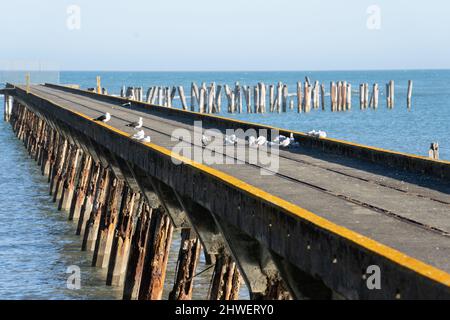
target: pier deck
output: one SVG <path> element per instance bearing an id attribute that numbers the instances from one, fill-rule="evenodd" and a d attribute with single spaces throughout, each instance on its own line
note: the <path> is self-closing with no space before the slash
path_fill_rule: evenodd
<path id="1" fill-rule="evenodd" d="M 235 164 L 215 164 L 203 165 L 200 169 L 225 181 L 229 179 L 228 184 L 245 183 L 237 186 L 240 191 L 260 199 L 261 203 L 254 202 L 253 216 L 249 216 L 247 211 L 240 208 L 239 197 L 230 198 L 230 193 L 220 194 L 218 188 L 206 190 L 202 200 L 193 198 L 212 211 L 219 206 L 227 214 L 217 214 L 239 230 L 262 243 L 272 251 L 300 269 L 321 279 L 325 284 L 346 297 L 370 297 L 373 292 L 362 293 L 364 285 L 360 283 L 355 287 L 368 265 L 375 264 L 387 267 L 392 287 L 375 297 L 392 298 L 412 273 L 420 278 L 406 297 L 428 297 L 420 292 L 422 283 L 430 281 L 442 298 L 449 298 L 450 274 L 450 184 L 448 179 L 440 179 L 436 176 L 399 169 L 395 167 L 329 152 L 302 144 L 298 148 L 279 151 L 279 169 L 269 175 L 261 175 L 262 165 L 239 161 Z M 75 112 L 75 117 L 83 115 L 87 118 L 93 118 L 110 111 L 112 118 L 106 125 L 83 124 L 89 131 L 88 135 L 95 141 L 98 136 L 97 131 L 116 129 L 123 135 L 131 135 L 136 131 L 124 125 L 142 116 L 144 124 L 143 129 L 152 139 L 151 145 L 170 150 L 180 141 L 172 141 L 171 136 L 176 129 L 184 128 L 193 134 L 195 120 L 203 120 L 203 128 L 212 128 L 219 120 L 206 117 L 199 118 L 191 112 L 163 114 L 162 109 L 143 108 L 140 104 L 122 108 L 120 101 L 107 100 L 98 96 L 52 86 L 32 85 L 27 95 L 25 86 L 17 86 L 17 99 L 30 106 L 45 101 L 56 109 L 60 108 Z M 305 230 L 306 241 L 300 240 L 302 227 L 298 227 L 297 218 L 303 223 L 325 231 L 333 236 L 326 238 L 321 236 L 313 237 Z M 335 238 L 343 238 L 370 256 L 367 260 L 340 245 L 328 252 Z M 266 227 L 262 229 L 257 223 L 260 206 L 279 207 L 287 216 L 282 216 L 278 213 L 262 218 Z M 124 158 L 126 153 L 137 152 L 138 147 L 127 151 L 127 146 L 118 140 L 115 146 L 103 145 Z M 185 147 L 198 152 L 212 148 L 193 142 Z M 234 153 L 224 152 L 220 158 L 236 161 Z M 73 122 L 74 114 L 60 121 L 69 125 Z M 316 256 L 305 259 L 308 250 L 317 251 Z M 73 123 L 74 130 L 83 131 L 82 125 Z M 403 270 L 396 282 L 391 277 L 397 277 L 396 268 Z M 205 196 L 215 199 L 208 205 Z M 341 269 L 335 269 L 333 264 L 342 264 Z M 296 248 L 307 243 L 308 249 Z M 439 162 L 444 167 L 450 163 Z M 102 143 L 103 137 L 95 142 Z M 170 185 L 170 177 L 165 182 Z M 45 107 L 43 103 L 37 109 Z"/>

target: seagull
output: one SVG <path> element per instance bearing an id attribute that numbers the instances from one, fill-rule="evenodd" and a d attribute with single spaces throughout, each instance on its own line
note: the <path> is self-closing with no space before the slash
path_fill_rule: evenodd
<path id="1" fill-rule="evenodd" d="M 93 119 L 95 121 L 101 121 L 106 123 L 107 122 L 111 119 L 111 117 L 110 113 L 106 112 L 105 114 Z"/>
<path id="2" fill-rule="evenodd" d="M 202 135 L 202 145 L 205 146 L 212 140 L 208 137 L 204 135 Z"/>
<path id="3" fill-rule="evenodd" d="M 310 136 L 312 136 L 318 138 L 326 138 L 327 136 L 326 132 L 321 130 L 317 131 L 313 130 L 306 133 Z"/>
<path id="4" fill-rule="evenodd" d="M 258 147 L 266 144 L 267 142 L 267 141 L 266 137 L 262 136 L 259 136 L 256 140 L 256 144 Z"/>
<path id="5" fill-rule="evenodd" d="M 128 102 L 121 105 L 123 107 L 131 106 L 131 102 Z"/>
<path id="6" fill-rule="evenodd" d="M 145 138 L 145 134 L 144 130 L 141 130 L 139 131 L 132 136 L 133 139 L 139 140 L 143 140 Z"/>
<path id="7" fill-rule="evenodd" d="M 277 143 L 281 143 L 280 142 L 285 140 L 286 138 L 287 140 L 287 137 L 283 135 L 280 135 L 276 137 L 273 142 Z"/>
<path id="8" fill-rule="evenodd" d="M 229 136 L 226 135 L 225 138 L 225 143 L 228 144 L 234 145 L 237 144 L 237 136 L 234 134 L 233 134 Z"/>
<path id="9" fill-rule="evenodd" d="M 290 145 L 291 141 L 290 139 L 283 139 L 285 140 L 281 141 L 280 146 L 283 147 L 288 147 Z"/>
<path id="10" fill-rule="evenodd" d="M 249 136 L 248 138 L 248 142 L 249 146 L 254 146 L 257 140 L 254 136 Z"/>
<path id="11" fill-rule="evenodd" d="M 149 136 L 147 136 L 141 141 L 145 143 L 150 143 L 151 141 L 151 137 Z"/>
<path id="12" fill-rule="evenodd" d="M 128 127 L 134 127 L 135 129 L 139 129 L 141 128 L 143 124 L 143 120 L 142 117 L 139 117 L 139 120 L 136 122 L 132 122 L 126 125 Z"/>

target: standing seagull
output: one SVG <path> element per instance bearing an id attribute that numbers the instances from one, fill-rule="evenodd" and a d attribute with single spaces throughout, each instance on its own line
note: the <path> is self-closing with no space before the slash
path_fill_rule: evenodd
<path id="1" fill-rule="evenodd" d="M 93 119 L 95 121 L 101 121 L 106 123 L 106 122 L 110 121 L 111 117 L 110 113 L 106 112 L 105 114 Z"/>
<path id="2" fill-rule="evenodd" d="M 141 128 L 143 124 L 143 120 L 142 117 L 139 117 L 139 120 L 136 122 L 132 122 L 126 125 L 128 127 L 134 127 L 134 129 L 139 129 Z"/>
<path id="3" fill-rule="evenodd" d="M 262 136 L 260 136 L 256 139 L 256 143 L 258 147 L 265 145 L 267 142 L 267 141 L 266 137 Z"/>
<path id="4" fill-rule="evenodd" d="M 202 135 L 202 144 L 203 146 L 207 146 L 209 143 L 210 141 L 211 143 L 211 138 L 204 135 Z"/>
<path id="5" fill-rule="evenodd" d="M 141 130 L 139 131 L 133 135 L 132 136 L 133 139 L 137 140 L 141 140 L 145 138 L 145 134 L 144 130 Z"/>

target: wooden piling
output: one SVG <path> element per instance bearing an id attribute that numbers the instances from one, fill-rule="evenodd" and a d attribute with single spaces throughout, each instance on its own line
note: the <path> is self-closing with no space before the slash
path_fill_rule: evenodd
<path id="1" fill-rule="evenodd" d="M 321 107 L 324 112 L 325 110 L 325 84 L 322 83 L 320 87 L 320 95 Z"/>
<path id="2" fill-rule="evenodd" d="M 240 277 L 239 272 L 236 266 L 235 262 L 232 261 L 231 256 L 222 253 L 216 256 L 216 262 L 211 282 L 211 286 L 209 294 L 209 300 L 236 300 L 239 298 L 240 282 Z"/>
<path id="3" fill-rule="evenodd" d="M 253 87 L 254 93 L 254 99 L 255 113 L 260 113 L 260 100 L 259 87 L 257 85 Z"/>
<path id="4" fill-rule="evenodd" d="M 86 224 L 88 220 L 93 207 L 93 204 L 96 191 L 100 182 L 100 178 L 103 172 L 103 169 L 99 163 L 92 161 L 91 168 L 89 174 L 87 190 L 80 210 L 77 227 L 76 234 L 84 236 Z"/>
<path id="5" fill-rule="evenodd" d="M 273 85 L 269 85 L 269 108 L 270 112 L 273 112 L 274 110 L 274 106 L 275 108 L 274 104 L 275 100 L 274 93 L 274 87 Z"/>
<path id="6" fill-rule="evenodd" d="M 206 87 L 203 85 L 202 85 L 199 90 L 199 111 L 200 113 L 204 113 L 205 112 L 205 108 L 206 92 Z"/>
<path id="7" fill-rule="evenodd" d="M 411 107 L 412 97 L 413 81 L 411 80 L 408 81 L 407 98 L 407 107 L 409 108 Z"/>
<path id="8" fill-rule="evenodd" d="M 57 176 L 55 178 L 56 182 L 55 183 L 55 187 L 53 195 L 53 202 L 58 202 L 58 204 L 61 199 L 63 194 L 63 189 L 67 174 L 70 162 L 72 161 L 73 155 L 75 148 L 75 146 L 70 144 L 71 143 L 67 142 L 67 147 L 66 151 L 64 155 L 61 159 L 60 166 L 58 170 Z M 57 209 L 61 210 L 61 206 Z"/>
<path id="9" fill-rule="evenodd" d="M 149 228 L 153 210 L 145 202 L 145 205 L 141 197 L 138 210 L 138 218 L 136 224 L 135 231 L 132 237 L 127 269 L 126 270 L 126 275 L 124 284 L 123 299 L 126 300 L 133 300 L 138 298 L 144 263 L 146 252 L 146 245 L 148 241 L 149 233 Z"/>
<path id="10" fill-rule="evenodd" d="M 316 80 L 313 89 L 313 105 L 314 109 L 318 109 L 319 105 L 319 81 Z"/>
<path id="11" fill-rule="evenodd" d="M 260 83 L 259 85 L 260 89 L 260 96 L 261 112 L 264 113 L 266 112 L 266 85 L 264 83 Z"/>
<path id="12" fill-rule="evenodd" d="M 285 85 L 283 85 L 282 98 L 282 112 L 287 112 L 287 108 L 288 94 L 288 87 L 285 83 Z"/>
<path id="13" fill-rule="evenodd" d="M 147 242 L 146 254 L 139 291 L 139 300 L 160 300 L 163 292 L 167 265 L 173 230 L 173 225 L 168 215 L 160 209 L 157 213 L 152 215 L 150 226 L 150 235 Z"/>
<path id="14" fill-rule="evenodd" d="M 283 84 L 280 82 L 279 82 L 277 87 L 276 104 L 276 108 L 278 113 L 282 112 L 281 111 L 282 100 L 282 96 Z"/>
<path id="15" fill-rule="evenodd" d="M 389 83 L 390 89 L 390 102 L 391 108 L 393 108 L 395 104 L 395 85 L 393 80 L 392 79 Z"/>
<path id="16" fill-rule="evenodd" d="M 369 105 L 369 87 L 368 83 L 365 83 L 364 86 L 364 108 L 367 108 Z"/>
<path id="17" fill-rule="evenodd" d="M 124 191 L 124 181 L 116 177 L 114 178 L 108 193 L 105 205 L 105 210 L 101 211 L 100 221 L 92 262 L 92 266 L 96 266 L 101 268 L 105 268 L 108 266 L 114 234 L 118 220 L 118 216 Z"/>
<path id="18" fill-rule="evenodd" d="M 230 88 L 228 85 L 226 85 L 224 86 L 225 90 L 225 94 L 227 99 L 227 107 L 228 113 L 233 113 L 234 111 L 234 98 Z"/>
<path id="19" fill-rule="evenodd" d="M 347 83 L 345 80 L 342 84 L 342 110 L 346 111 L 348 107 L 347 102 Z"/>
<path id="20" fill-rule="evenodd" d="M 222 96 L 222 85 L 218 85 L 216 90 L 215 97 L 215 106 L 216 112 L 220 113 L 221 112 Z"/>
<path id="21" fill-rule="evenodd" d="M 194 278 L 201 250 L 201 245 L 199 239 L 191 228 L 186 228 L 181 230 L 181 241 L 177 264 L 176 271 L 176 278 L 172 290 L 169 295 L 169 300 L 190 300 L 192 297 Z"/>
<path id="22" fill-rule="evenodd" d="M 239 82 L 236 82 L 235 85 L 234 95 L 236 110 L 240 113 L 242 113 L 242 99 L 241 88 Z"/>
<path id="23" fill-rule="evenodd" d="M 91 157 L 87 154 L 83 154 L 81 163 L 80 165 L 81 169 L 78 174 L 76 186 L 72 200 L 71 207 L 70 205 L 69 220 L 78 221 L 80 214 L 81 209 L 84 201 L 89 183 L 89 179 L 91 170 L 94 166 Z"/>
<path id="24" fill-rule="evenodd" d="M 305 82 L 304 89 L 304 108 L 305 112 L 310 112 L 311 108 L 311 89 L 309 84 L 307 83 L 309 82 Z"/>
<path id="25" fill-rule="evenodd" d="M 301 113 L 302 111 L 302 84 L 301 82 L 297 82 L 297 109 L 298 113 Z"/>
<path id="26" fill-rule="evenodd" d="M 347 110 L 350 110 L 352 106 L 352 86 L 349 82 L 347 85 L 347 95 L 346 93 L 347 100 L 346 102 Z"/>
<path id="27" fill-rule="evenodd" d="M 188 110 L 187 104 L 184 92 L 184 90 L 183 86 L 178 86 L 178 91 L 182 107 L 183 110 Z"/>
<path id="28" fill-rule="evenodd" d="M 97 186 L 97 189 L 95 193 L 93 207 L 91 212 L 89 218 L 86 223 L 83 238 L 82 251 L 94 251 L 98 233 L 100 222 L 100 220 L 103 210 L 106 210 L 106 205 L 107 195 L 109 194 L 112 180 L 110 169 L 104 169 L 101 177 Z"/>
<path id="29" fill-rule="evenodd" d="M 330 97 L 331 111 L 334 112 L 336 111 L 337 103 L 337 88 L 335 82 L 332 81 L 330 84 Z"/>
<path id="30" fill-rule="evenodd" d="M 364 109 L 364 103 L 365 91 L 364 93 L 365 88 L 364 84 L 360 84 L 359 89 L 360 105 L 360 109 Z"/>
<path id="31" fill-rule="evenodd" d="M 106 282 L 107 285 L 115 285 L 119 286 L 124 284 L 127 266 L 130 253 L 131 244 L 136 218 L 140 214 L 139 209 L 139 201 L 140 197 L 139 193 L 135 193 L 129 186 L 125 185 L 118 217 L 117 225 L 112 244 Z"/>
<path id="32" fill-rule="evenodd" d="M 199 90 L 197 85 L 193 82 L 191 84 L 191 111 L 195 112 L 195 103 L 196 101 L 199 102 Z"/>
<path id="33" fill-rule="evenodd" d="M 213 82 L 208 89 L 207 92 L 207 104 L 206 113 L 216 113 L 215 108 L 215 103 L 214 105 L 215 97 L 215 85 Z"/>
<path id="34" fill-rule="evenodd" d="M 71 205 L 75 189 L 75 181 L 76 177 L 80 164 L 82 155 L 82 151 L 78 148 L 74 148 L 73 153 L 70 159 L 69 167 L 65 179 L 62 192 L 62 196 L 60 200 L 59 206 L 58 206 L 60 210 L 69 210 Z"/>
<path id="35" fill-rule="evenodd" d="M 65 159 L 68 146 L 68 141 L 61 136 L 59 136 L 58 147 L 56 154 L 54 163 L 52 167 L 52 171 L 50 183 L 50 195 L 51 195 L 55 194 L 56 188 L 60 179 L 62 172 L 64 164 L 64 159 Z"/>

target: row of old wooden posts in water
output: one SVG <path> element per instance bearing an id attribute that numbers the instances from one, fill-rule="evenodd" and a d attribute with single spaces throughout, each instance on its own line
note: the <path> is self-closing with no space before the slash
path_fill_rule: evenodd
<path id="1" fill-rule="evenodd" d="M 17 137 L 22 140 L 31 157 L 35 159 L 40 167 L 43 175 L 47 176 L 53 201 L 58 204 L 58 209 L 68 212 L 68 219 L 77 224 L 76 234 L 82 237 L 82 250 L 93 252 L 92 266 L 107 268 L 106 285 L 123 286 L 123 299 L 161 299 L 163 294 L 166 271 L 174 226 L 169 216 L 161 204 L 151 204 L 132 180 L 133 175 L 124 175 L 123 171 L 112 165 L 107 165 L 98 160 L 101 150 L 87 151 L 69 137 L 57 125 L 48 122 L 14 100 L 11 114 L 5 113 L 5 120 L 10 122 Z M 191 299 L 196 275 L 204 271 L 196 271 L 202 246 L 193 228 L 182 228 L 180 245 L 174 283 L 168 299 L 181 300 Z M 212 256 L 205 256 L 206 262 L 213 269 L 207 299 L 220 300 L 229 300 L 238 299 L 242 277 L 231 255 L 225 248 Z M 284 299 L 292 297 L 281 279 L 272 285 L 265 299 Z"/>
<path id="2" fill-rule="evenodd" d="M 190 106 L 188 104 L 183 86 L 154 86 L 149 88 L 144 98 L 143 87 L 122 87 L 120 95 L 133 100 L 144 101 L 151 104 L 156 104 L 168 107 L 173 107 L 177 94 L 180 101 L 182 109 L 204 113 L 222 113 L 222 91 L 227 99 L 227 113 L 248 113 L 285 112 L 296 109 L 298 113 L 309 112 L 314 109 L 326 110 L 326 96 L 329 95 L 331 111 L 349 111 L 352 107 L 352 85 L 346 81 L 331 82 L 328 94 L 324 84 L 316 80 L 313 84 L 307 77 L 304 82 L 298 82 L 295 93 L 289 93 L 288 85 L 280 82 L 276 85 L 267 85 L 261 82 L 254 86 L 242 86 L 237 82 L 233 88 L 228 85 L 217 85 L 213 82 L 208 86 L 204 82 L 200 87 L 195 83 L 191 83 Z M 380 88 L 376 82 L 370 90 L 368 82 L 359 85 L 359 101 L 360 109 L 378 108 L 380 101 Z M 392 109 L 395 103 L 395 85 L 393 79 L 386 84 L 385 96 L 387 108 Z M 407 100 L 407 108 L 411 107 L 413 83 L 410 79 L 408 83 Z"/>

